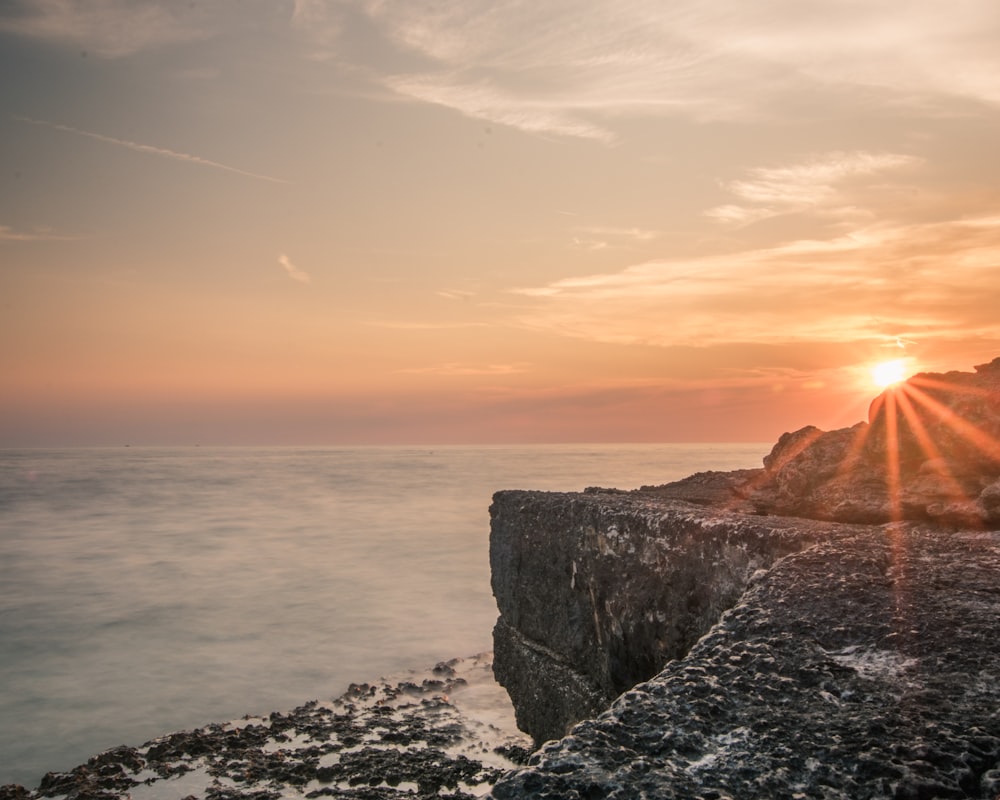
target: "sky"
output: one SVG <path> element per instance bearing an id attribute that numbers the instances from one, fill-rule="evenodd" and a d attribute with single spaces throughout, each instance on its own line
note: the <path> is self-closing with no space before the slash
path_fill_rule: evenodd
<path id="1" fill-rule="evenodd" d="M 672 0 L 51 0 L 8 0 L 0 5 L 0 447 L 147 444 L 404 444 L 723 441 L 767 442 L 809 423 L 828 430 L 861 421 L 878 390 L 869 377 L 874 363 L 904 357 L 908 372 L 970 370 L 1000 354 L 1000 5 L 994 0 Z"/>

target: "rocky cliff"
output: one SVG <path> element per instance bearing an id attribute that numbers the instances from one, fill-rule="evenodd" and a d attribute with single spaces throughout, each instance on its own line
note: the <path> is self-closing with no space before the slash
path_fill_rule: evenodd
<path id="1" fill-rule="evenodd" d="M 514 700 L 519 727 L 540 742 L 565 735 L 570 725 L 607 708 L 617 695 L 658 673 L 669 660 L 682 657 L 743 594 L 751 577 L 782 557 L 822 541 L 856 533 L 854 526 L 710 510 L 640 492 L 629 494 L 592 490 L 579 495 L 530 492 L 499 492 L 492 506 L 491 560 L 494 592 L 501 615 L 494 632 L 495 674 Z"/>
<path id="2" fill-rule="evenodd" d="M 506 777 L 494 789 L 494 797 L 705 797 L 998 798 L 1000 790 L 1000 533 L 990 529 L 996 519 L 1000 360 L 969 373 L 918 376 L 876 399 L 868 422 L 839 432 L 807 429 L 782 437 L 760 470 L 697 475 L 679 483 L 629 492 L 591 490 L 577 494 L 499 492 L 492 505 L 491 564 L 500 617 L 495 630 L 495 674 L 514 700 L 520 727 L 545 744 L 530 765 Z"/>

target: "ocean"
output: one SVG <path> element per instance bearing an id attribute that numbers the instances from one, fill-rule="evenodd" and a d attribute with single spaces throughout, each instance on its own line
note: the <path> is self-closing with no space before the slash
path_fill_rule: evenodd
<path id="1" fill-rule="evenodd" d="M 488 545 L 490 496 L 499 489 L 581 490 L 590 485 L 627 489 L 668 482 L 701 470 L 758 467 L 770 444 L 705 444 L 396 447 L 130 448 L 0 451 L 0 782 L 36 786 L 46 771 L 68 770 L 98 752 L 120 744 L 137 745 L 165 733 L 339 696 L 349 685 L 489 650 L 497 612 L 490 588 Z"/>

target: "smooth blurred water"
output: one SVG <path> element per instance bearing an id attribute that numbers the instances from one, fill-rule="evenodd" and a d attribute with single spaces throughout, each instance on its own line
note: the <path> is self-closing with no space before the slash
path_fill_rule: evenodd
<path id="1" fill-rule="evenodd" d="M 107 747 L 138 743 L 167 732 L 298 705 L 308 699 L 338 696 L 349 684 L 489 649 L 496 610 L 489 586 L 488 511 L 492 493 L 505 487 L 576 491 L 592 485 L 627 489 L 674 480 L 696 471 L 760 466 L 767 444 L 681 444 L 409 448 L 142 448 L 0 451 L 0 781 L 34 786 L 46 771 L 68 769 Z"/>

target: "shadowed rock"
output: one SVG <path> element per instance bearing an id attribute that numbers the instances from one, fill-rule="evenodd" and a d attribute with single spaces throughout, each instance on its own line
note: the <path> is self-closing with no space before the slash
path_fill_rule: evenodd
<path id="1" fill-rule="evenodd" d="M 1000 554 L 999 533 L 961 533 L 949 536 L 911 524 L 865 528 L 788 556 L 754 578 L 740 600 L 684 657 L 667 663 L 660 674 L 622 694 L 607 711 L 576 726 L 567 737 L 544 746 L 525 767 L 501 780 L 492 792 L 495 798 L 775 798 L 996 798 L 1000 792 Z"/>
<path id="2" fill-rule="evenodd" d="M 668 660 L 681 657 L 742 594 L 752 574 L 790 553 L 853 530 L 850 526 L 725 512 L 665 499 L 653 492 L 568 494 L 514 491 L 496 493 L 492 507 L 491 560 L 493 589 L 501 615 L 494 631 L 494 674 L 513 699 L 519 727 L 539 743 L 564 735 L 570 725 L 604 709 L 623 691 L 656 674 Z"/>

